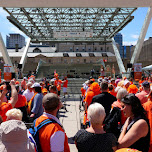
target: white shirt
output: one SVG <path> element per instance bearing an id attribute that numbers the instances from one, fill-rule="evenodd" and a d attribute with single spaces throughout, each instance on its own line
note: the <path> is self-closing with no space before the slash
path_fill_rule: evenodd
<path id="1" fill-rule="evenodd" d="M 34 96 L 34 92 L 32 91 L 31 93 L 29 89 L 26 89 L 23 93 L 24 97 L 25 96 L 27 100 L 27 102 L 31 100 L 30 99 Z"/>
<path id="2" fill-rule="evenodd" d="M 51 150 L 50 148 L 51 152 L 64 152 L 64 148 L 65 134 L 63 131 L 58 131 L 54 133 L 50 138 L 50 144 Z M 52 115 L 45 112 L 44 111 L 43 115 L 55 120 L 55 121 L 61 125 L 61 124 L 58 118 Z"/>

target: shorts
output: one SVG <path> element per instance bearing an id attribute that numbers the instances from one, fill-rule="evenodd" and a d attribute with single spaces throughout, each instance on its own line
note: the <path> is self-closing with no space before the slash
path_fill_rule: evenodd
<path id="1" fill-rule="evenodd" d="M 61 92 L 59 91 L 58 91 L 58 92 L 59 97 Z"/>
<path id="2" fill-rule="evenodd" d="M 63 93 L 66 93 L 67 92 L 67 88 L 65 87 L 63 87 Z"/>

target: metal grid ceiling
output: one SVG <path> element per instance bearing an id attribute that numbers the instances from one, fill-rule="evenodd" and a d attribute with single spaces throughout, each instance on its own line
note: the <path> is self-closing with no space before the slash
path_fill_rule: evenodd
<path id="1" fill-rule="evenodd" d="M 88 42 L 106 42 L 111 41 L 110 39 L 125 26 L 135 17 L 131 16 L 131 14 L 137 9 L 135 8 L 3 8 L 11 15 L 7 17 L 10 22 L 12 23 L 22 31 L 29 37 L 30 37 L 32 42 Z M 93 37 L 85 37 L 74 38 L 70 37 L 66 38 L 56 38 L 52 35 L 54 30 L 69 31 L 67 30 L 78 31 L 87 31 L 92 30 L 93 32 Z"/>

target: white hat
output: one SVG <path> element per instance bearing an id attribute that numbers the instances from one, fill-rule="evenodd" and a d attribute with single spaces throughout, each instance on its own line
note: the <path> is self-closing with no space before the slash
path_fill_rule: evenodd
<path id="1" fill-rule="evenodd" d="M 129 83 L 130 85 L 130 83 L 127 78 L 126 80 L 125 78 L 124 82 L 124 86 Z"/>
<path id="2" fill-rule="evenodd" d="M 26 85 L 30 87 L 34 84 L 32 82 L 28 82 Z"/>
<path id="3" fill-rule="evenodd" d="M 19 120 L 7 120 L 9 121 L 3 122 L 0 126 L 0 151 L 3 152 L 11 152 L 9 151 L 16 152 L 21 152 L 19 151 L 28 152 L 34 152 L 35 150 L 34 148 L 34 144 L 32 143 L 28 137 L 27 130 L 26 126 L 25 126 L 24 122 L 23 122 Z"/>
<path id="4" fill-rule="evenodd" d="M 40 84 L 36 82 L 37 83 L 35 83 L 30 87 L 32 88 L 41 87 L 41 85 Z"/>
<path id="5" fill-rule="evenodd" d="M 27 80 L 27 77 L 22 78 L 26 80 Z"/>

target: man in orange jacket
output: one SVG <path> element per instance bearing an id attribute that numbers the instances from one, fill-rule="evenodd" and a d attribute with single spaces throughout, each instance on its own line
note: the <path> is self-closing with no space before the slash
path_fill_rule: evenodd
<path id="1" fill-rule="evenodd" d="M 60 109 L 61 105 L 59 98 L 56 94 L 52 93 L 47 93 L 43 98 L 43 103 L 44 111 L 43 115 L 38 118 L 37 119 L 35 125 L 37 126 L 42 122 L 47 119 L 52 119 L 57 122 L 50 123 L 46 125 L 39 130 L 39 140 L 41 147 L 42 151 L 45 152 L 53 151 L 60 152 L 58 151 L 70 152 L 69 146 L 68 143 L 68 139 L 59 120 L 56 116 L 57 115 L 57 111 Z"/>

